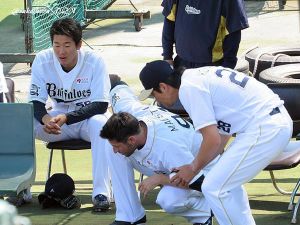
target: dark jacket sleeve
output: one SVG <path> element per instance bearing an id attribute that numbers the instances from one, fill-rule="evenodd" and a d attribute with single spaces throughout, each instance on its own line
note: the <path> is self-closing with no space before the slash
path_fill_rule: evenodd
<path id="1" fill-rule="evenodd" d="M 224 0 L 223 4 L 222 13 L 222 17 L 223 15 L 226 19 L 226 27 L 229 33 L 233 33 L 233 32 L 245 29 L 249 27 L 248 20 L 245 8 L 245 4 L 244 0 Z"/>
<path id="2" fill-rule="evenodd" d="M 68 124 L 68 125 L 76 123 L 89 118 L 93 116 L 98 114 L 102 114 L 106 112 L 108 107 L 108 103 L 106 102 L 93 102 L 89 104 L 76 111 L 70 112 L 66 114 L 67 118 L 67 120 L 66 124 Z"/>
<path id="3" fill-rule="evenodd" d="M 224 54 L 222 66 L 234 69 L 235 65 L 236 67 L 237 59 L 237 54 L 239 47 L 239 46 L 241 39 L 241 31 L 239 30 L 240 31 L 236 31 L 225 36 L 225 38 L 223 44 L 223 54 Z"/>
<path id="4" fill-rule="evenodd" d="M 162 35 L 162 42 L 163 54 L 162 52 L 163 59 L 167 60 L 168 59 L 172 59 L 173 55 L 174 34 L 175 22 L 171 21 L 166 18 L 164 20 Z"/>

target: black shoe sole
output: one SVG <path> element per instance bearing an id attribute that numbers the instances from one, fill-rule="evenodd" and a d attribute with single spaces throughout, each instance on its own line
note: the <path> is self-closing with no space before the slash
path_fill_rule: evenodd
<path id="1" fill-rule="evenodd" d="M 94 207 L 93 210 L 95 212 L 105 212 L 109 210 L 110 208 L 110 206 L 106 207 Z"/>

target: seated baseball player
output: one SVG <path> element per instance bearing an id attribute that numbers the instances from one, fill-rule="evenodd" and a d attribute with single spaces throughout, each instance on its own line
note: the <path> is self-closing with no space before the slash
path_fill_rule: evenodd
<path id="1" fill-rule="evenodd" d="M 36 56 L 32 66 L 32 73 L 29 100 L 33 103 L 34 107 L 35 127 L 34 127 L 36 138 L 48 142 L 52 142 L 73 139 L 82 139 L 91 142 L 92 156 L 93 191 L 92 196 L 95 211 L 104 211 L 109 209 L 110 205 L 111 192 L 110 187 L 110 179 L 107 160 L 104 151 L 106 141 L 99 137 L 99 130 L 105 123 L 110 115 L 107 111 L 109 100 L 110 80 L 103 59 L 96 52 L 81 49 L 82 39 L 82 30 L 79 24 L 75 20 L 68 18 L 56 20 L 50 29 L 50 33 L 52 44 L 52 48 L 39 52 Z M 52 101 L 52 111 L 46 111 L 45 104 L 49 97 Z"/>
<path id="2" fill-rule="evenodd" d="M 191 223 L 195 225 L 205 224 L 208 225 L 212 223 L 210 207 L 208 205 L 201 192 L 201 183 L 207 170 L 215 163 L 213 162 L 200 172 L 190 184 L 190 188 L 195 188 L 196 190 L 174 187 L 169 183 L 173 168 L 192 161 L 197 153 L 198 147 L 202 139 L 201 135 L 195 131 L 192 125 L 177 115 L 155 106 L 151 106 L 140 103 L 134 94 L 124 82 L 119 81 L 119 85 L 117 85 L 110 91 L 110 100 L 114 113 L 103 127 L 100 133 L 101 137 L 109 140 L 112 147 L 108 148 L 109 162 L 114 192 L 114 196 L 116 207 L 116 220 L 110 225 L 145 224 L 146 220 L 145 212 L 140 202 L 135 186 L 133 168 L 148 176 L 148 178 L 144 179 L 139 186 L 140 193 L 144 197 L 157 186 L 162 186 L 156 201 L 166 212 L 184 217 Z"/>

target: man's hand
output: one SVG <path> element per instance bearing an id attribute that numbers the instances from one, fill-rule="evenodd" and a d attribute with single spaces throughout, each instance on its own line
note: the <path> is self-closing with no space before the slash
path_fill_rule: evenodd
<path id="1" fill-rule="evenodd" d="M 163 179 L 164 178 L 160 176 L 165 176 L 161 174 L 156 174 L 154 175 L 149 177 L 143 180 L 139 185 L 138 189 L 143 196 L 144 199 L 148 193 L 156 187 L 161 184 L 161 179 Z"/>
<path id="2" fill-rule="evenodd" d="M 197 173 L 198 172 L 194 171 L 193 167 L 191 164 L 187 164 L 180 167 L 174 168 L 173 171 L 177 173 L 172 177 L 170 181 L 173 185 L 183 188 L 188 188 L 188 186 L 191 180 L 194 178 Z"/>
<path id="3" fill-rule="evenodd" d="M 44 126 L 43 128 L 45 132 L 49 134 L 53 134 L 57 135 L 61 133 L 61 126 L 66 123 L 67 119 L 66 115 L 64 114 L 60 114 L 54 117 L 52 117 L 48 114 L 44 116 L 42 120 L 43 120 Z"/>
<path id="4" fill-rule="evenodd" d="M 60 114 L 56 116 L 51 119 L 51 121 L 55 122 L 55 123 L 61 127 L 62 125 L 66 123 L 67 119 L 66 115 L 64 114 Z"/>
<path id="5" fill-rule="evenodd" d="M 56 135 L 61 133 L 61 130 L 59 125 L 52 121 L 47 122 L 49 123 L 44 124 L 44 127 L 43 128 L 46 133 L 51 134 L 56 134 Z"/>

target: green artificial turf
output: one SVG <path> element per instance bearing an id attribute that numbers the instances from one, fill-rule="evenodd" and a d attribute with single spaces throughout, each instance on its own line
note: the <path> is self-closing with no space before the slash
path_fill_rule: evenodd
<path id="1" fill-rule="evenodd" d="M 66 151 L 66 157 L 68 173 L 74 180 L 76 185 L 76 194 L 82 200 L 82 205 L 81 209 L 67 210 L 61 208 L 55 209 L 41 209 L 37 200 L 37 195 L 43 191 L 47 169 L 49 152 L 41 141 L 36 141 L 37 168 L 36 181 L 32 188 L 33 198 L 33 202 L 23 206 L 18 209 L 19 213 L 23 216 L 29 217 L 33 225 L 67 224 L 76 225 L 107 225 L 114 220 L 115 208 L 105 213 L 93 213 L 91 199 L 92 188 L 91 161 L 91 154 L 90 150 L 76 151 Z M 289 196 L 284 196 L 278 193 L 273 187 L 271 183 L 269 173 L 264 171 L 259 174 L 253 181 L 246 185 L 247 190 L 249 195 L 250 203 L 255 220 L 258 225 L 286 225 L 290 224 L 291 212 L 287 210 L 289 200 Z M 160 189 L 155 189 L 142 202 L 146 210 L 148 221 L 147 225 L 185 225 L 189 224 L 182 218 L 177 216 L 173 216 L 163 212 L 155 203 L 156 195 Z M 276 172 L 280 186 L 291 190 L 298 178 L 300 168 L 295 168 L 289 170 Z M 60 151 L 54 152 L 53 169 L 52 173 L 62 172 L 61 158 Z M 136 182 L 138 182 L 138 173 L 136 173 Z"/>
<path id="2" fill-rule="evenodd" d="M 22 11 L 24 8 L 23 1 L 19 0 L 1 0 L 0 3 L 0 42 L 2 46 L 1 49 L 1 53 L 10 53 L 25 52 L 25 48 L 24 39 L 25 35 L 22 29 L 20 16 L 17 13 Z"/>

